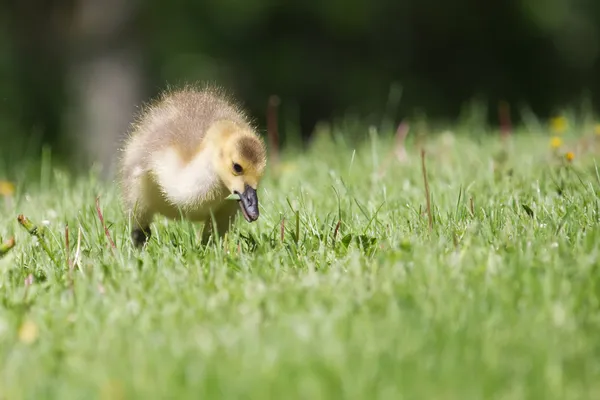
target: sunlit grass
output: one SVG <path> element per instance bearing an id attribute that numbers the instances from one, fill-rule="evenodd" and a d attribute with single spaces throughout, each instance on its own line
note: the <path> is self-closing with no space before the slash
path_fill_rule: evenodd
<path id="1" fill-rule="evenodd" d="M 306 154 L 284 152 L 280 172 L 271 171 L 259 192 L 261 219 L 252 225 L 240 219 L 230 234 L 203 248 L 198 242 L 199 226 L 157 218 L 148 248 L 138 253 L 129 242 L 129 225 L 123 216 L 115 188 L 90 176 L 78 179 L 44 166 L 38 177 L 16 182 L 15 190 L 0 200 L 0 235 L 4 241 L 14 237 L 16 245 L 0 258 L 0 344 L 1 368 L 0 397 L 8 399 L 40 398 L 75 399 L 218 398 L 571 399 L 600 397 L 600 233 L 598 229 L 600 175 L 596 167 L 594 148 L 576 154 L 574 137 L 562 134 L 560 146 L 549 146 L 551 134 L 519 132 L 504 142 L 498 137 L 471 137 L 449 134 L 428 139 L 425 144 L 433 224 L 429 227 L 419 149 L 410 133 L 401 162 L 393 157 L 394 138 L 373 133 L 356 146 L 322 136 Z M 16 220 L 21 213 L 43 230 L 52 259 Z M 112 249 L 96 211 L 96 197 L 116 248 Z M 65 226 L 68 222 L 69 252 L 65 249 Z"/>

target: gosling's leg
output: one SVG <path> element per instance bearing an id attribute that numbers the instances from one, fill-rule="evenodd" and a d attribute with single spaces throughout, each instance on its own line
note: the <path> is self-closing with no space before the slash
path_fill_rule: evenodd
<path id="1" fill-rule="evenodd" d="M 150 227 L 150 223 L 152 222 L 153 214 L 146 212 L 134 212 L 133 215 L 133 227 L 131 233 L 131 238 L 135 247 L 139 248 L 143 246 L 148 242 L 152 235 Z"/>
<path id="2" fill-rule="evenodd" d="M 222 206 L 214 215 L 214 223 L 216 226 L 216 232 L 219 237 L 223 237 L 229 230 L 235 219 L 236 215 L 239 210 L 238 202 L 228 201 L 229 204 Z M 204 228 L 202 234 L 202 244 L 206 244 L 213 233 L 213 220 L 210 216 L 204 223 Z"/>
<path id="3" fill-rule="evenodd" d="M 146 226 L 147 227 L 140 227 L 132 229 L 131 236 L 133 242 L 135 247 L 139 248 L 146 244 L 150 238 L 152 234 L 150 227 Z"/>

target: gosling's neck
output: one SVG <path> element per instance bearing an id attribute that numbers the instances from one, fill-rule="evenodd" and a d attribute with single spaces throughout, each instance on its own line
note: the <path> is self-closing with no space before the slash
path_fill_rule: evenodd
<path id="1" fill-rule="evenodd" d="M 153 170 L 157 183 L 167 200 L 174 205 L 183 209 L 193 209 L 205 202 L 224 196 L 226 191 L 216 171 L 215 156 L 219 151 L 210 144 L 203 148 L 187 163 L 182 160 L 176 149 L 170 148 L 154 159 Z"/>

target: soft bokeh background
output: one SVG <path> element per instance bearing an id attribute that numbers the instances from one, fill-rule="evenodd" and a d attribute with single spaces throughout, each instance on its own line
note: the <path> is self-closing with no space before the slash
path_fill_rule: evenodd
<path id="1" fill-rule="evenodd" d="M 600 100 L 600 2 L 596 0 L 333 0 L 322 1 L 230 0 L 102 0 L 2 0 L 0 6 L 0 149 L 25 148 L 35 154 L 42 145 L 50 145 L 54 153 L 75 167 L 97 162 L 109 165 L 138 105 L 168 85 L 192 81 L 215 81 L 232 90 L 264 128 L 268 96 L 277 95 L 282 100 L 279 112 L 282 141 L 292 136 L 310 137 L 318 120 L 338 120 L 350 115 L 366 124 L 380 124 L 384 117 L 395 124 L 405 118 L 425 117 L 432 121 L 458 119 L 470 104 L 481 104 L 490 124 L 497 123 L 497 103 L 509 102 L 514 121 L 519 123 L 519 107 L 526 106 L 542 119 L 565 107 L 584 102 L 593 111 Z M 9 155 L 22 154 L 12 149 Z"/>

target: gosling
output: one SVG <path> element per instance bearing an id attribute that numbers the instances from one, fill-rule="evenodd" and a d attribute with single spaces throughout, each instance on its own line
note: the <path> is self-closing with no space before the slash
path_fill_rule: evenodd
<path id="1" fill-rule="evenodd" d="M 142 247 L 150 238 L 152 233 L 150 227 L 154 215 L 159 214 L 173 220 L 182 218 L 195 222 L 204 222 L 202 242 L 206 243 L 215 228 L 219 235 L 226 234 L 240 209 L 247 222 L 256 221 L 259 217 L 257 189 L 265 171 L 267 159 L 265 145 L 252 126 L 246 114 L 220 88 L 208 87 L 198 89 L 188 86 L 181 89 L 164 92 L 160 98 L 142 111 L 135 122 L 122 150 L 119 177 L 123 204 L 132 221 L 131 239 L 136 247 Z M 237 202 L 227 199 L 232 195 L 237 196 Z"/>

